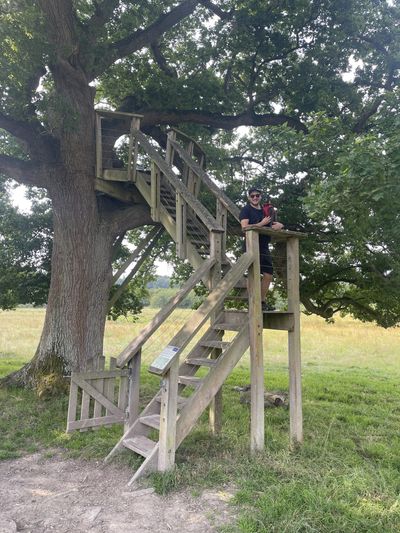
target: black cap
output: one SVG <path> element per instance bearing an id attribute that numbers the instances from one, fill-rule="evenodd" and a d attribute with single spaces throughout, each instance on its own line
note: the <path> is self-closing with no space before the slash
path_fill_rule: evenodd
<path id="1" fill-rule="evenodd" d="M 260 189 L 256 187 L 251 187 L 248 191 L 248 195 L 250 196 L 250 194 L 254 193 L 252 192 L 257 192 L 261 194 L 262 194 L 262 193 L 261 189 Z"/>

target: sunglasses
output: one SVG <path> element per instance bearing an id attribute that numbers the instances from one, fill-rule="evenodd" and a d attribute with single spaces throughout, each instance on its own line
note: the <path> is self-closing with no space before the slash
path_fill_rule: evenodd
<path id="1" fill-rule="evenodd" d="M 260 194 L 252 194 L 251 193 L 250 198 L 258 198 L 262 195 Z"/>

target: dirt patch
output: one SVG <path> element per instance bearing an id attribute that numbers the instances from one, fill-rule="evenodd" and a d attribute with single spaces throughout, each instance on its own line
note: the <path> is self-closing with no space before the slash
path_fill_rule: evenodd
<path id="1" fill-rule="evenodd" d="M 232 491 L 204 491 L 199 497 L 194 497 L 187 491 L 165 496 L 156 495 L 153 489 L 140 486 L 130 488 L 126 485 L 133 473 L 129 468 L 94 462 L 66 459 L 58 455 L 47 459 L 40 453 L 0 463 L 0 533 L 22 532 L 37 533 L 51 532 L 136 533 L 146 532 L 157 533 L 165 532 L 206 533 L 216 532 L 218 527 L 233 520 L 233 511 L 228 503 L 232 496 Z"/>

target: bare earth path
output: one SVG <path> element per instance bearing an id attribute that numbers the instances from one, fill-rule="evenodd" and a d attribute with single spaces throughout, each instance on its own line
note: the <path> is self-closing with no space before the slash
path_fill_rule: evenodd
<path id="1" fill-rule="evenodd" d="M 227 503 L 232 496 L 232 492 L 205 491 L 199 496 L 192 496 L 189 491 L 177 493 L 164 497 L 156 495 L 151 488 L 129 488 L 126 484 L 132 474 L 130 468 L 93 462 L 67 459 L 60 456 L 45 458 L 40 453 L 0 463 L 0 533 L 23 532 L 35 533 L 54 532 L 59 533 L 80 532 L 107 533 L 169 533 L 215 533 L 220 525 L 233 521 L 233 510 Z"/>

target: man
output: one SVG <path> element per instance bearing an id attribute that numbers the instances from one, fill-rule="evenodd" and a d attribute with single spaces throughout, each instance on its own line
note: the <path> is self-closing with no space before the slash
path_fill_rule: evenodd
<path id="1" fill-rule="evenodd" d="M 272 222 L 271 216 L 264 216 L 263 209 L 261 204 L 262 194 L 261 190 L 255 187 L 248 189 L 248 202 L 246 206 L 242 208 L 239 216 L 242 229 L 250 227 L 260 228 L 268 226 L 275 230 L 279 230 L 283 228 L 283 224 L 277 221 Z M 268 235 L 259 234 L 259 240 L 260 262 L 260 268 L 262 276 L 261 283 L 261 292 L 262 308 L 263 312 L 275 309 L 266 303 L 266 298 L 270 284 L 272 280 L 273 272 L 272 256 L 269 250 L 269 243 L 271 239 Z"/>

